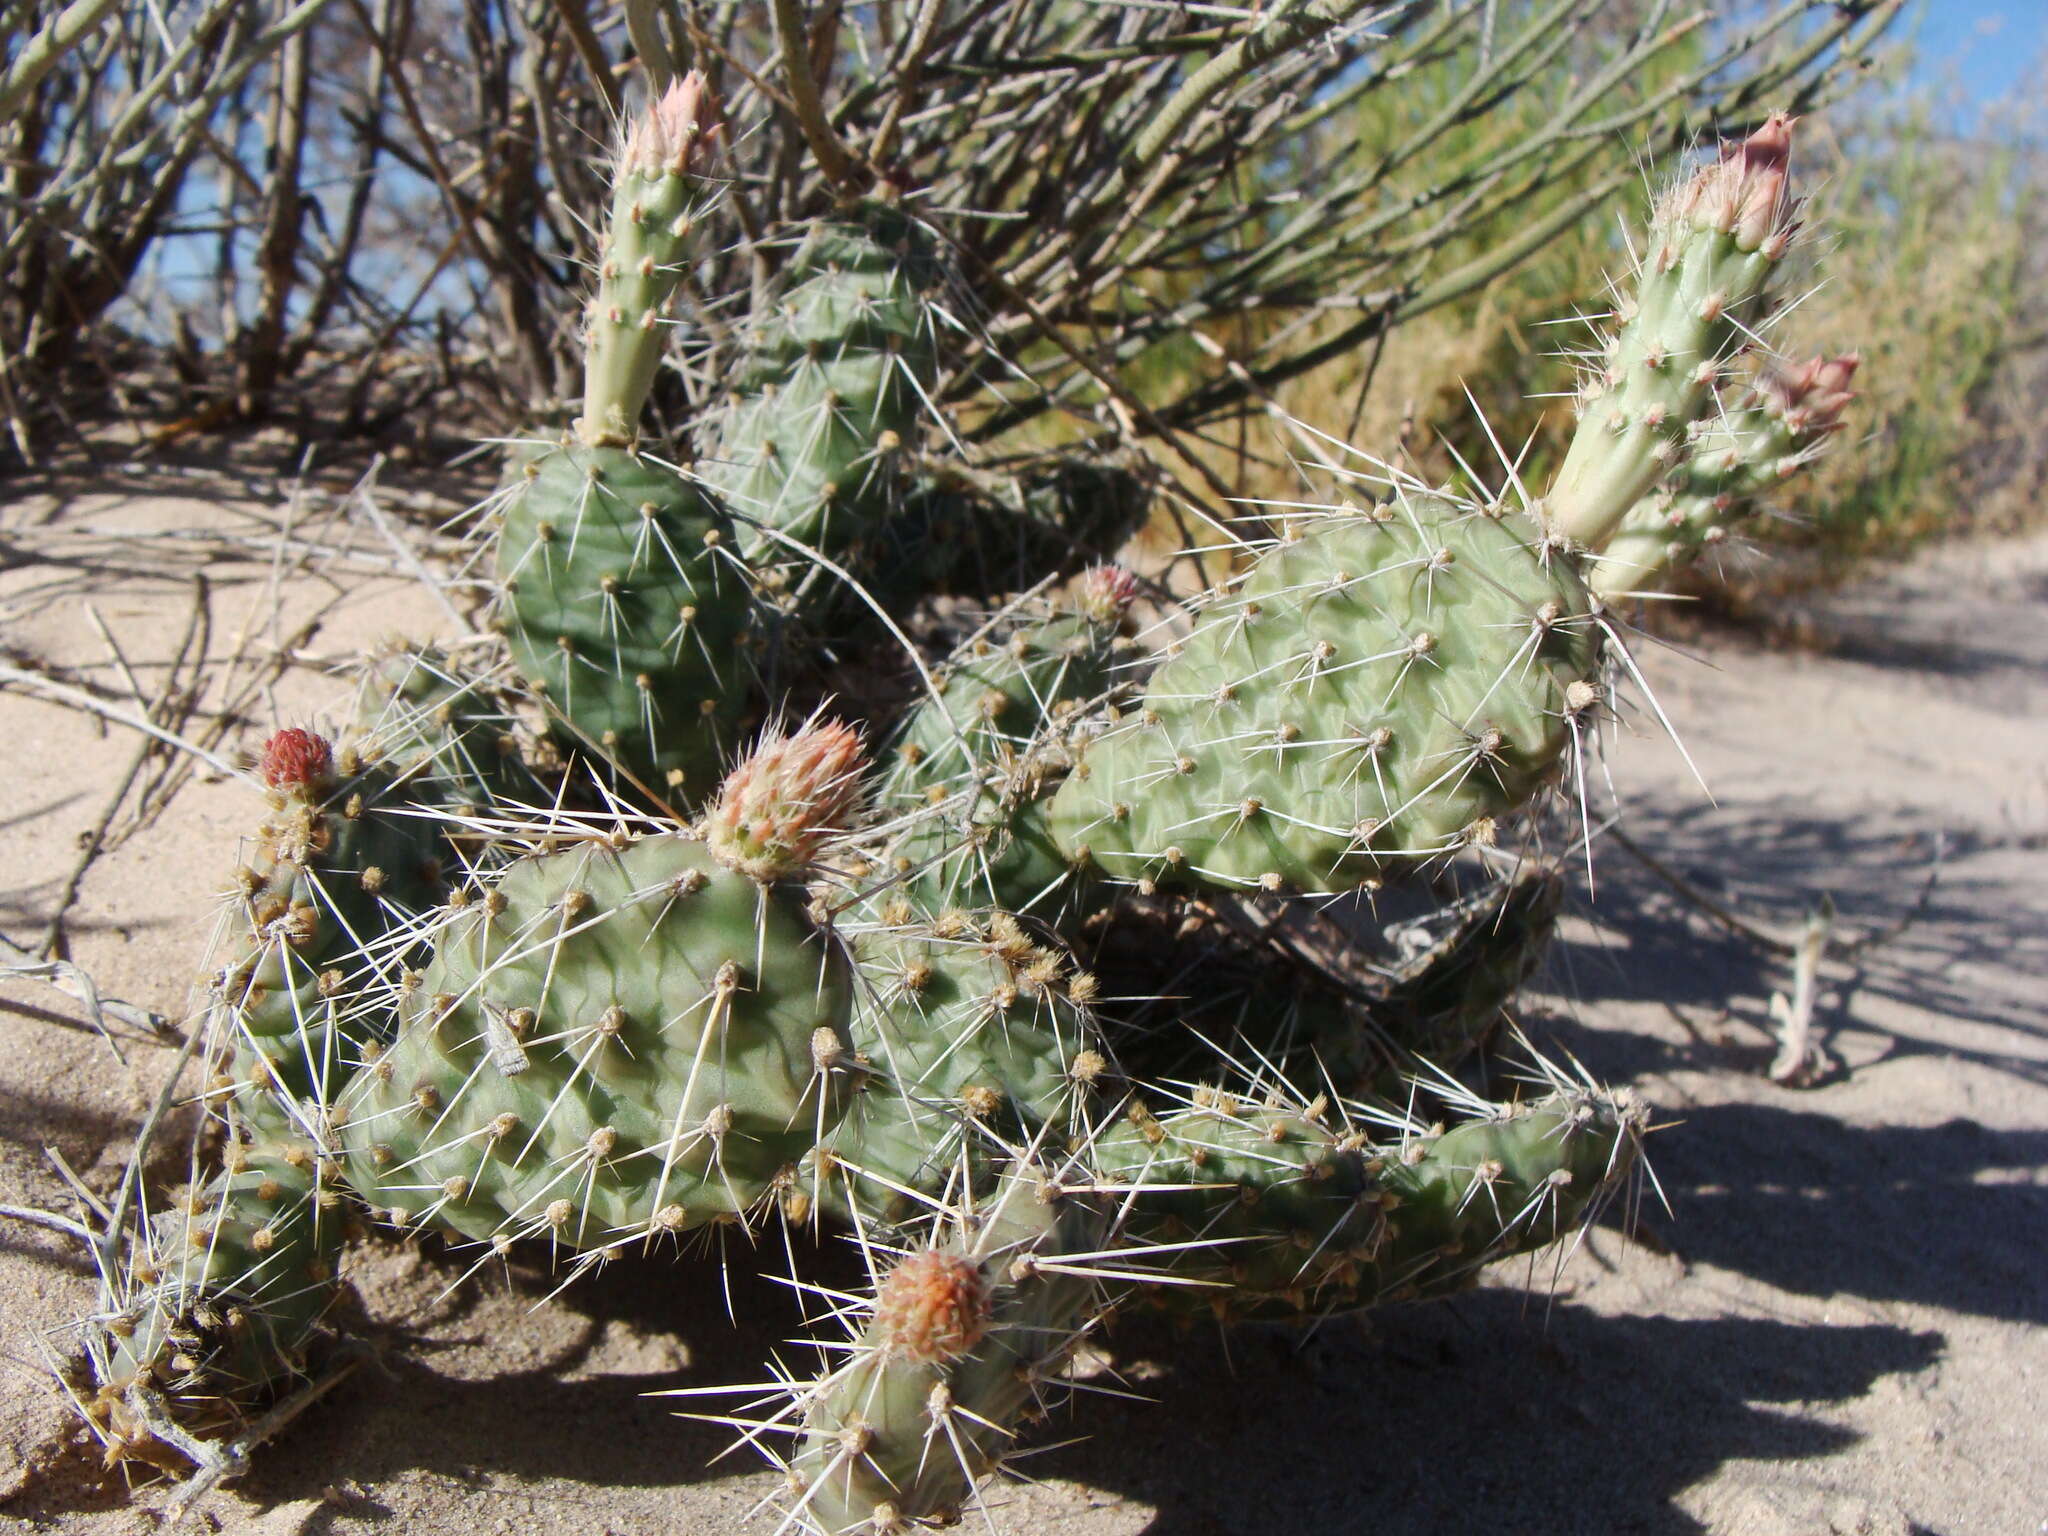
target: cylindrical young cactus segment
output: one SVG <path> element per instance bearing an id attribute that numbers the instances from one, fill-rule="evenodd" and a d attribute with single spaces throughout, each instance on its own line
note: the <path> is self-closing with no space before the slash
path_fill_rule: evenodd
<path id="1" fill-rule="evenodd" d="M 665 351 L 668 307 L 687 258 L 689 237 L 704 197 L 699 172 L 722 125 L 706 80 L 694 71 L 674 82 L 660 100 L 633 121 L 614 171 L 612 202 L 599 254 L 597 290 L 588 307 L 586 330 L 586 394 L 578 434 L 586 444 L 624 446 L 634 441 L 640 416 Z"/>
<path id="2" fill-rule="evenodd" d="M 1761 317 L 1764 292 L 1796 231 L 1796 205 L 1787 185 L 1792 119 L 1776 114 L 1760 130 L 1666 195 L 1655 209 L 1634 293 L 1623 304 L 1620 328 L 1581 392 L 1577 430 L 1543 507 L 1551 529 L 1571 541 L 1598 551 L 1636 503 L 1688 455 L 1692 428 L 1712 410 L 1724 366 Z"/>
<path id="3" fill-rule="evenodd" d="M 1141 704 L 1089 744 L 1052 801 L 1047 821 L 1070 862 L 1089 859 L 1107 876 L 1144 885 L 1333 892 L 1392 876 L 1494 835 L 1495 821 L 1518 810 L 1555 777 L 1579 720 L 1599 703 L 1597 625 L 1577 571 L 1521 516 L 1415 491 L 1371 511 L 1325 515 L 1261 557 L 1237 592 L 1210 601 L 1188 639 L 1153 676 Z"/>
<path id="4" fill-rule="evenodd" d="M 1634 506 L 1593 564 L 1588 585 L 1607 600 L 1656 592 L 1707 550 L 1726 538 L 1757 502 L 1817 458 L 1854 396 L 1848 387 L 1860 360 L 1853 353 L 1830 358 L 1816 357 L 1794 368 L 1764 367 L 1742 409 L 1703 424 L 1691 458 L 1662 485 Z"/>

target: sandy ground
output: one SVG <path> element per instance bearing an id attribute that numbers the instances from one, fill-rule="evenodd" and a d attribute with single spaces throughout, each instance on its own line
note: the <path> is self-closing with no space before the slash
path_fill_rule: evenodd
<path id="1" fill-rule="evenodd" d="M 1549 977 L 1558 1043 L 1608 1079 L 1636 1082 L 1662 1113 L 1653 1162 L 1672 1211 L 1646 1210 L 1639 1241 L 1598 1230 L 1556 1284 L 1525 1268 L 1459 1302 L 1330 1325 L 1311 1338 L 1119 1330 L 1112 1342 L 1129 1383 L 1156 1403 L 1092 1397 L 1030 1465 L 1040 1482 L 991 1490 L 991 1530 L 1002 1533 L 1468 1532 L 1894 1536 L 2048 1532 L 2048 539 L 1951 550 L 1809 606 L 1832 652 L 1784 654 L 1721 635 L 1692 657 L 1650 647 L 1644 664 L 1715 797 L 1647 724 L 1612 756 L 1634 837 L 1718 901 L 1788 934 L 1825 890 L 1853 935 L 1910 910 L 1940 837 L 1947 861 L 1919 922 L 1878 951 L 1826 968 L 1819 1013 L 1840 1070 L 1811 1090 L 1769 1084 L 1766 998 L 1788 981 L 1782 964 L 1691 914 L 1612 843 Z M 795 1322 L 788 1299 L 766 1284 L 737 1288 L 738 1327 L 709 1265 L 622 1265 L 546 1307 L 537 1266 L 436 1301 L 452 1270 L 434 1254 L 371 1244 L 352 1260 L 382 1354 L 261 1454 L 254 1475 L 200 1507 L 213 1531 L 719 1532 L 734 1529 L 772 1482 L 737 1457 L 714 1463 L 727 1432 L 673 1418 L 649 1390 L 747 1378 Z M 446 634 L 451 622 L 393 570 L 381 535 L 312 494 L 290 516 L 295 544 L 277 560 L 278 501 L 216 480 L 157 477 L 18 486 L 0 516 L 0 608 L 8 659 L 119 695 L 128 690 L 85 612 L 89 598 L 149 694 L 158 689 L 207 569 L 217 664 L 246 636 L 255 655 L 318 614 L 322 623 L 252 710 L 245 747 L 270 723 L 330 719 L 342 689 L 319 668 L 387 632 Z M 43 1361 L 93 1296 L 88 1268 L 63 1237 L 0 1220 L 0 1529 L 108 1532 L 150 1528 L 161 1489 L 130 1494 L 103 1474 Z M 52 987 L 0 982 L 0 1200 L 75 1210 L 44 1149 L 107 1191 L 171 1053 L 124 1038 L 125 1065 Z M 92 865 L 65 924 L 74 954 L 108 995 L 181 1012 L 251 790 L 218 774 L 193 780 L 155 822 Z M 32 946 L 139 739 L 14 688 L 0 702 L 0 930 Z"/>

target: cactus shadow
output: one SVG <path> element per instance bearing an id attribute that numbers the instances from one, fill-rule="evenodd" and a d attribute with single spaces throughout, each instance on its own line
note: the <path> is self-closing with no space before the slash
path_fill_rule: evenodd
<path id="1" fill-rule="evenodd" d="M 1629 823 L 1635 841 L 1702 894 L 1777 937 L 1794 938 L 1824 892 L 1836 903 L 1839 939 L 1904 929 L 1851 958 L 1824 960 L 1815 1023 L 1824 1035 L 1863 1031 L 1882 1042 L 1857 1065 L 1918 1055 L 1965 1061 L 2048 1087 L 2048 1027 L 2037 1002 L 2048 989 L 2048 928 L 2029 920 L 2045 872 L 2041 851 L 2010 840 L 1950 833 L 1934 884 L 1920 900 L 1937 853 L 1931 830 L 1909 810 L 1822 819 L 1789 801 L 1737 807 L 1652 807 Z M 1790 963 L 1711 921 L 1618 847 L 1603 852 L 1597 900 L 1581 908 L 1595 931 L 1558 946 L 1549 979 L 1599 1026 L 1575 1036 L 1617 1077 L 1682 1068 L 1756 1067 L 1772 1055 L 1769 995 L 1790 988 Z M 1656 1004 L 1682 1031 L 1631 1029 L 1603 1004 Z"/>
<path id="2" fill-rule="evenodd" d="M 1090 1440 L 1055 1453 L 1038 1467 L 1152 1505 L 1148 1536 L 1222 1536 L 1225 1532 L 1311 1530 L 1330 1536 L 1458 1536 L 1474 1531 L 1700 1536 L 1707 1529 L 1673 1500 L 1728 1461 L 1797 1461 L 1843 1452 L 1861 1437 L 1809 1409 L 1861 1396 L 1884 1375 L 1925 1371 L 1943 1352 L 1943 1335 L 1884 1325 L 1812 1326 L 1748 1317 L 1609 1316 L 1504 1290 L 1483 1290 L 1456 1302 L 1375 1315 L 1371 1323 L 1335 1323 L 1305 1343 L 1281 1333 L 1232 1335 L 1226 1350 L 1207 1338 L 1197 1350 L 1148 1327 L 1127 1340 L 1138 1358 L 1168 1363 L 1137 1383 L 1173 1410 L 1112 1399 L 1087 1403 Z"/>
<path id="3" fill-rule="evenodd" d="M 457 1482 L 480 1493 L 520 1489 L 550 1479 L 608 1489 L 677 1487 L 754 1472 L 761 1464 L 751 1451 L 720 1459 L 737 1438 L 731 1429 L 678 1416 L 733 1411 L 744 1397 L 671 1400 L 648 1395 L 668 1390 L 761 1380 L 764 1361 L 779 1353 L 808 1375 L 815 1360 L 784 1342 L 805 1332 L 792 1288 L 754 1274 L 742 1260 L 725 1275 L 712 1263 L 655 1260 L 614 1263 L 580 1279 L 540 1307 L 561 1278 L 536 1265 L 522 1265 L 510 1279 L 466 1287 L 421 1336 L 393 1340 L 380 1361 L 338 1390 L 318 1432 L 282 1440 L 239 1487 L 241 1496 L 265 1505 L 321 1495 L 338 1471 L 368 1490 L 405 1476 Z M 302 1530 L 317 1531 L 344 1514 L 348 1522 L 381 1517 L 374 1495 L 323 1508 Z M 463 1273 L 464 1263 L 450 1257 L 430 1261 L 432 1283 L 444 1285 Z M 330 1449 L 337 1442 L 350 1450 L 338 1467 Z M 851 1282 L 857 1268 L 830 1283 Z"/>
<path id="4" fill-rule="evenodd" d="M 1960 1116 L 1929 1126 L 1859 1126 L 1830 1115 L 1753 1102 L 1688 1107 L 1683 1129 L 1654 1145 L 1657 1175 L 1676 1216 L 1671 1242 L 1680 1258 L 1752 1276 L 1780 1290 L 1818 1297 L 1848 1294 L 1879 1301 L 1899 1301 L 2048 1327 L 2048 1275 L 2024 1235 L 2048 1232 L 2048 1189 L 2024 1176 L 2048 1163 L 2048 1129 L 1995 1130 Z"/>

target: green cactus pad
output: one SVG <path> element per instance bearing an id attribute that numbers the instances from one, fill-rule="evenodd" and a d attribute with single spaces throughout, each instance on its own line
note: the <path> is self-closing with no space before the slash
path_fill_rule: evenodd
<path id="1" fill-rule="evenodd" d="M 1176 1277 L 1210 1282 L 1210 1288 L 1160 1285 L 1151 1296 L 1166 1306 L 1196 1305 L 1225 1319 L 1300 1318 L 1446 1294 L 1469 1285 L 1483 1264 L 1556 1241 L 1614 1194 L 1635 1164 L 1643 1116 L 1633 1102 L 1582 1091 L 1562 1093 L 1534 1104 L 1506 1106 L 1447 1132 L 1404 1136 L 1397 1144 L 1372 1146 L 1361 1132 L 1329 1126 L 1322 1106 L 1271 1108 L 1203 1090 L 1193 1106 L 1156 1119 L 1141 1110 L 1099 1141 L 1096 1156 L 1105 1181 L 1133 1186 L 1127 1235 L 1136 1243 L 1187 1244 L 1170 1265 Z"/>
<path id="2" fill-rule="evenodd" d="M 916 920 L 901 902 L 878 925 L 853 931 L 859 987 L 851 1024 L 852 1042 L 869 1075 L 822 1161 L 850 1163 L 867 1178 L 822 1181 L 817 1194 L 831 1209 L 897 1218 L 906 1210 L 893 1196 L 905 1187 L 937 1194 L 963 1155 L 978 1161 L 999 1145 L 1020 1145 L 1051 1125 L 1061 1146 L 1077 1130 L 1110 1068 L 1088 1004 L 1094 985 L 1062 950 L 1037 943 L 1009 913 L 948 913 L 932 921 Z"/>
<path id="3" fill-rule="evenodd" d="M 777 295 L 751 332 L 726 408 L 702 447 L 696 472 L 736 514 L 831 555 L 868 539 L 901 504 L 907 450 L 914 449 L 936 368 L 938 322 L 929 297 L 941 277 L 929 234 L 902 210 L 876 201 L 809 230 L 785 269 Z M 756 531 L 742 534 L 749 556 L 765 563 L 790 561 L 788 546 Z"/>
<path id="4" fill-rule="evenodd" d="M 668 833 L 630 841 L 601 839 L 517 862 L 433 929 L 434 959 L 402 1008 L 400 1038 L 354 1080 L 341 1127 L 351 1183 L 383 1216 L 406 1225 L 427 1224 L 479 1239 L 539 1234 L 576 1249 L 594 1249 L 747 1214 L 787 1183 L 787 1172 L 838 1119 L 851 989 L 846 957 L 792 888 L 759 885 L 714 863 L 699 842 Z"/>
<path id="5" fill-rule="evenodd" d="M 903 879 L 905 893 L 928 912 L 983 905 L 1057 918 L 1081 896 L 1087 873 L 1068 864 L 1044 827 L 1041 803 L 1067 766 L 1064 731 L 1082 709 L 1113 688 L 1117 613 L 1094 619 L 1063 607 L 1017 627 L 1002 641 L 977 640 L 952 656 L 942 669 L 940 695 L 922 699 L 906 720 L 875 798 L 878 811 L 898 824 L 882 847 L 886 868 Z"/>
<path id="6" fill-rule="evenodd" d="M 669 468 L 624 449 L 568 442 L 524 456 L 504 497 L 495 568 L 503 590 L 498 615 L 521 673 L 543 695 L 568 745 L 622 766 L 656 791 L 693 799 L 712 788 L 749 706 L 749 670 L 738 646 L 753 601 L 747 573 L 734 557 L 730 524 L 711 500 Z"/>
<path id="7" fill-rule="evenodd" d="M 148 1391 L 182 1429 L 207 1438 L 240 1429 L 285 1388 L 304 1379 L 309 1355 L 340 1292 L 336 1266 L 344 1237 L 344 1213 L 338 1194 L 324 1185 L 323 1165 L 309 1142 L 293 1141 L 229 1146 L 226 1168 L 194 1196 L 156 1217 L 109 1286 L 107 1315 L 88 1334 L 106 1417 L 125 1439 L 149 1426 L 124 1424 L 126 1397 L 136 1386 Z"/>
<path id="8" fill-rule="evenodd" d="M 1331 514 L 1264 555 L 1237 592 L 1212 601 L 1189 638 L 1153 677 L 1142 704 L 1090 745 L 1051 803 L 1049 825 L 1072 861 L 1090 858 L 1109 877 L 1162 886 L 1210 886 L 1329 892 L 1398 874 L 1493 834 L 1495 820 L 1519 809 L 1556 776 L 1578 715 L 1597 701 L 1598 649 L 1589 596 L 1570 562 L 1557 556 L 1523 519 L 1417 492 L 1368 513 Z"/>

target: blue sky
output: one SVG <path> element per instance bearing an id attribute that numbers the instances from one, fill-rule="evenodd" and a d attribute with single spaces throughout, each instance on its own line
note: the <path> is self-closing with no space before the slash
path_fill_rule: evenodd
<path id="1" fill-rule="evenodd" d="M 2036 80 L 2048 42 L 2048 0 L 1924 0 L 1907 22 L 1908 31 L 1916 28 L 1921 48 L 1915 71 L 1917 78 L 1932 84 L 1954 83 L 1971 108 L 2008 96 L 2031 70 Z"/>

